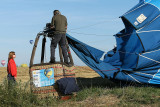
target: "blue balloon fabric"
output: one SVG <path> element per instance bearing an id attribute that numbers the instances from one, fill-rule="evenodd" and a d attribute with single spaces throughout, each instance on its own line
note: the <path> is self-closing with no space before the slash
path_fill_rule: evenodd
<path id="1" fill-rule="evenodd" d="M 143 84 L 147 84 L 158 85 L 159 87 L 160 81 L 160 2 L 157 0 L 140 0 L 138 4 L 119 18 L 123 19 L 122 20 L 125 26 L 125 28 L 115 35 L 117 47 L 107 53 L 104 52 L 100 50 L 90 46 L 74 38 L 68 34 L 67 35 L 68 42 L 70 46 L 80 59 L 87 65 L 98 73 L 101 77 L 105 78 L 105 77 L 112 80 L 131 81 L 137 82 Z"/>

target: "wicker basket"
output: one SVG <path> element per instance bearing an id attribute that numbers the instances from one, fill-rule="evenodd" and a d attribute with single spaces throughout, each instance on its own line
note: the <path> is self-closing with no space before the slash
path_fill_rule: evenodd
<path id="1" fill-rule="evenodd" d="M 36 70 L 39 70 L 53 68 L 54 70 L 54 78 L 55 82 L 60 79 L 66 77 L 74 77 L 75 79 L 75 75 L 74 66 L 70 67 L 64 66 L 66 65 L 58 64 L 53 64 L 49 65 L 44 65 L 34 66 L 30 68 L 30 78 L 31 82 L 30 82 L 32 94 L 33 93 L 37 95 L 42 98 L 45 97 L 50 96 L 59 97 L 60 94 L 58 92 L 58 88 L 56 84 L 52 85 L 54 86 L 37 87 L 34 85 L 33 81 L 33 77 L 32 72 Z"/>

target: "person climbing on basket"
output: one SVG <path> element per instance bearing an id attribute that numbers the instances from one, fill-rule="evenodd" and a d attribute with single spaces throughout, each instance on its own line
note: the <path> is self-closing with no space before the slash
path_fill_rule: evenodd
<path id="1" fill-rule="evenodd" d="M 17 69 L 16 64 L 14 60 L 16 57 L 15 52 L 11 51 L 10 53 L 9 51 L 8 60 L 7 68 L 8 76 L 7 74 L 8 83 L 9 87 L 11 85 L 15 85 L 17 76 Z"/>
<path id="2" fill-rule="evenodd" d="M 63 14 L 62 16 L 59 10 L 54 10 L 53 14 L 55 15 L 52 17 L 51 24 L 52 28 L 54 28 L 54 35 L 51 40 L 51 47 L 50 45 L 51 49 L 51 56 L 50 63 L 55 63 L 55 50 L 57 46 L 58 42 L 61 48 L 62 48 L 62 52 L 64 60 L 65 63 L 68 64 L 69 64 L 68 59 L 68 57 L 66 45 L 66 35 L 67 23 L 67 19 Z"/>

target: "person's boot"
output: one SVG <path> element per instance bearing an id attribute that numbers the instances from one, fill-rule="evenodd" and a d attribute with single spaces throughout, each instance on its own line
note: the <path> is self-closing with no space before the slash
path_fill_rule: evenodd
<path id="1" fill-rule="evenodd" d="M 50 63 L 55 63 L 55 60 L 50 60 L 49 64 Z"/>
<path id="2" fill-rule="evenodd" d="M 73 67 L 72 66 L 68 61 L 66 63 L 66 61 L 63 63 L 69 67 Z"/>

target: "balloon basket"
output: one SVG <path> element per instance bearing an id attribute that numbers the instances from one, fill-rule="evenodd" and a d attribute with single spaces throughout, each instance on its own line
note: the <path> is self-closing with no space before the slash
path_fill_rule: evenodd
<path id="1" fill-rule="evenodd" d="M 58 90 L 58 86 L 56 85 L 56 81 L 62 78 L 65 78 L 70 77 L 75 78 L 75 70 L 74 72 L 75 67 L 74 66 L 70 67 L 65 66 L 67 65 L 57 64 L 50 64 L 46 65 L 40 65 L 32 66 L 30 69 L 30 80 L 31 92 L 36 95 L 38 95 L 39 98 L 44 98 L 49 97 L 60 98 L 62 100 L 66 100 L 71 98 L 70 94 L 69 96 L 64 96 L 60 94 Z M 54 69 L 54 80 L 53 78 L 54 84 L 50 86 L 36 86 L 35 81 L 39 81 L 38 80 L 38 77 L 37 80 L 35 80 L 35 76 L 37 75 L 32 74 L 36 71 L 47 69 L 49 69 L 52 68 Z"/>

